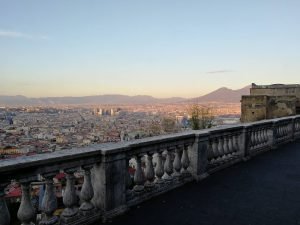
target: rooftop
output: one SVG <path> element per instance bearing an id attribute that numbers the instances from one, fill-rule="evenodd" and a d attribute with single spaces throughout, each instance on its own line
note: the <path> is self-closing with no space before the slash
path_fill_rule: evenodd
<path id="1" fill-rule="evenodd" d="M 250 88 L 255 89 L 266 89 L 264 88 L 270 89 L 285 88 L 300 88 L 300 84 L 279 84 L 263 85 L 258 85 L 254 83 L 252 83 L 252 87 Z"/>

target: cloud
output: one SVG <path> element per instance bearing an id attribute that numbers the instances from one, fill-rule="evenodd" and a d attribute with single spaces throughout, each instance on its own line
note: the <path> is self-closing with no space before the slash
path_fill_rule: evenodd
<path id="1" fill-rule="evenodd" d="M 231 70 L 213 70 L 215 71 L 211 71 L 205 72 L 209 74 L 223 73 L 231 73 L 235 71 Z"/>
<path id="2" fill-rule="evenodd" d="M 19 38 L 35 40 L 48 40 L 49 38 L 48 36 L 44 35 L 33 35 L 20 32 L 13 31 L 3 30 L 0 29 L 0 39 L 1 37 L 8 38 Z"/>

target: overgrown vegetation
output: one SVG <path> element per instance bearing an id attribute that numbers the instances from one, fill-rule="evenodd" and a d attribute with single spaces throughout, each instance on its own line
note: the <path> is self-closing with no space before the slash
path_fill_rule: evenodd
<path id="1" fill-rule="evenodd" d="M 194 130 L 198 130 L 202 129 L 211 128 L 213 125 L 214 116 L 213 115 L 213 110 L 210 108 L 205 107 L 201 107 L 200 105 L 195 104 L 193 105 L 192 105 L 189 111 L 190 116 L 190 120 L 189 121 L 192 129 Z"/>

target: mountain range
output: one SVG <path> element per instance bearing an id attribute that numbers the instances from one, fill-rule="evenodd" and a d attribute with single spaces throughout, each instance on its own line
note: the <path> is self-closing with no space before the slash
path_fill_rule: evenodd
<path id="1" fill-rule="evenodd" d="M 0 106 L 8 106 L 31 105 L 39 105 L 72 104 L 137 104 L 146 104 L 169 103 L 188 103 L 192 102 L 203 103 L 209 102 L 232 103 L 236 103 L 240 102 L 242 95 L 248 95 L 250 92 L 250 86 L 247 86 L 241 89 L 234 90 L 224 87 L 218 89 L 212 92 L 202 96 L 195 98 L 183 98 L 179 97 L 165 98 L 155 98 L 151 96 L 145 95 L 130 96 L 126 95 L 99 95 L 79 97 L 53 97 L 33 98 L 29 98 L 21 95 L 13 96 L 8 96 L 0 95 Z"/>

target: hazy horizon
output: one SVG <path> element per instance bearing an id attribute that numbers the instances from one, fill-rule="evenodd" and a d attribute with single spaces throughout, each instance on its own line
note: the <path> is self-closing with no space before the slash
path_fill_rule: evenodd
<path id="1" fill-rule="evenodd" d="M 70 96 L 72 95 L 66 96 L 35 96 L 37 97 L 22 95 L 23 94 L 7 95 L 1 95 L 0 93 L 0 96 L 23 96 L 29 98 L 48 98 L 46 97 L 52 98 L 56 98 L 73 97 L 81 97 L 98 96 L 102 96 L 108 95 L 106 96 L 113 95 L 117 95 L 133 97 L 140 96 L 148 96 L 156 98 L 186 98 L 184 99 L 195 98 L 200 97 L 211 93 L 222 88 L 226 88 L 234 91 L 242 89 L 247 87 L 251 85 L 248 85 L 237 89 L 233 89 L 226 87 L 220 87 L 218 88 L 203 94 L 204 95 L 192 96 L 184 97 L 179 95 L 177 96 L 171 96 L 163 97 L 151 95 L 143 94 L 130 95 L 124 94 L 107 93 L 91 95 L 86 95 Z"/>
<path id="2" fill-rule="evenodd" d="M 236 0 L 212 2 L 168 0 L 140 1 L 136 0 L 122 1 L 86 1 L 80 0 L 75 2 L 59 1 L 16 0 L 18 1 L 0 1 L 0 95 L 23 95 L 29 97 L 85 96 L 109 94 L 136 95 L 149 95 L 157 98 L 180 97 L 190 98 L 204 95 L 221 87 L 227 87 L 231 89 L 240 89 L 254 82 L 258 84 L 289 83 L 299 83 L 300 35 L 300 15 L 298 11 L 300 2 L 274 0 L 242 2 Z"/>

